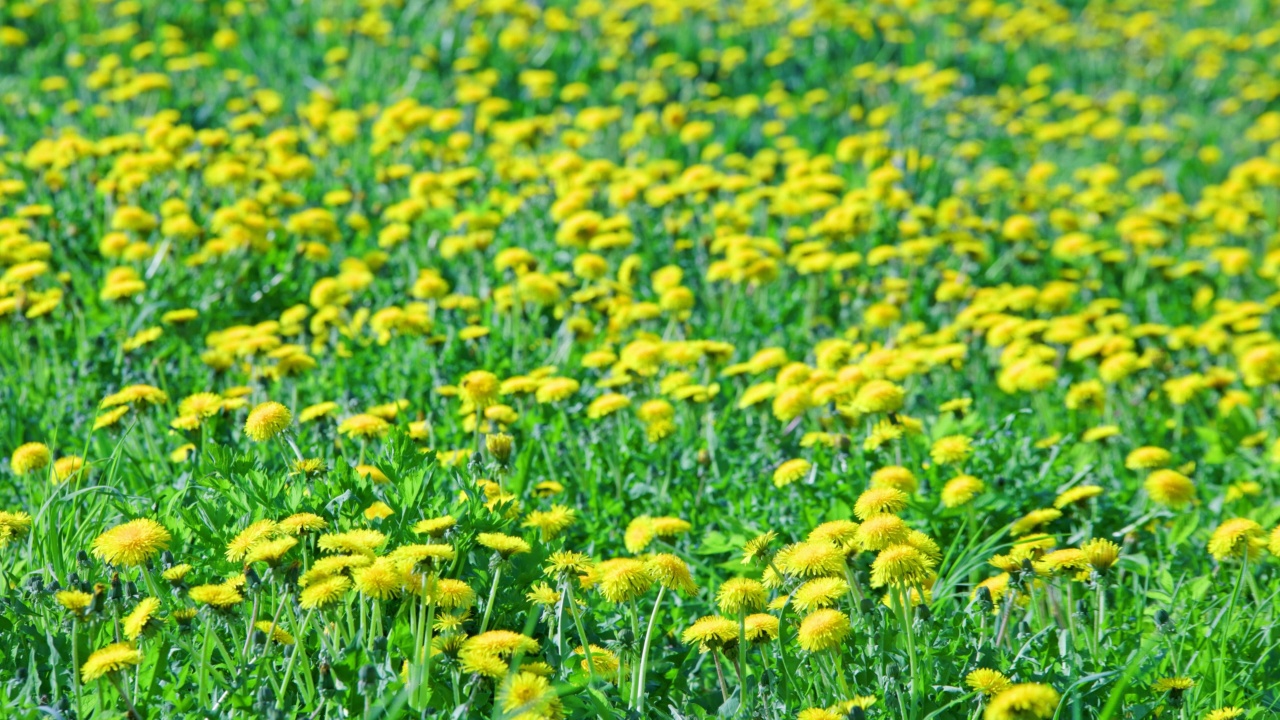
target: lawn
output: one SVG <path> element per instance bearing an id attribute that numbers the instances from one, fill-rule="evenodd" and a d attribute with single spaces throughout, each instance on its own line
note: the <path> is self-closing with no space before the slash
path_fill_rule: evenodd
<path id="1" fill-rule="evenodd" d="M 1280 10 L 1266 0 L 583 0 L 12 0 L 0 4 L 0 456 L 0 703 L 13 718 L 355 718 L 899 720 L 1259 720 L 1280 714 L 1280 337 Z"/>

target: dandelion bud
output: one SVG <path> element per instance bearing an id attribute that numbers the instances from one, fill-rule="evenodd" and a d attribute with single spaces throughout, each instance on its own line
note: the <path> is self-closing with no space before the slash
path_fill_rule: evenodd
<path id="1" fill-rule="evenodd" d="M 861 599 L 859 606 L 859 612 L 863 615 L 871 615 L 876 609 L 875 605 L 871 599 L 865 597 Z"/>
<path id="2" fill-rule="evenodd" d="M 123 588 L 122 583 L 118 574 L 113 574 L 110 583 L 110 589 L 107 599 L 114 602 L 120 602 L 123 598 Z"/>
<path id="3" fill-rule="evenodd" d="M 980 586 L 977 591 L 976 595 L 976 599 L 981 609 L 984 613 L 990 613 L 994 607 L 993 599 L 989 588 L 985 586 Z"/>
<path id="4" fill-rule="evenodd" d="M 1172 629 L 1171 618 L 1168 612 L 1163 609 L 1158 609 L 1153 617 L 1158 630 L 1162 632 L 1170 632 Z"/>
<path id="5" fill-rule="evenodd" d="M 42 579 L 39 575 L 33 575 L 29 577 L 27 584 L 27 590 L 30 594 L 35 595 L 39 594 L 43 591 L 44 587 Z"/>
<path id="6" fill-rule="evenodd" d="M 125 585 L 124 590 L 126 598 L 136 598 L 140 597 L 135 581 L 128 581 Z"/>
<path id="7" fill-rule="evenodd" d="M 620 645 L 624 647 L 629 647 L 633 646 L 635 640 L 634 636 L 628 628 L 622 627 L 617 632 L 617 640 Z"/>
<path id="8" fill-rule="evenodd" d="M 259 689 L 257 693 L 257 704 L 261 707 L 267 707 L 273 705 L 275 698 L 273 689 L 269 683 L 264 683 Z"/>
<path id="9" fill-rule="evenodd" d="M 246 587 L 250 590 L 256 590 L 262 581 L 256 571 L 251 566 L 244 571 Z"/>
<path id="10" fill-rule="evenodd" d="M 359 692 L 363 694 L 369 692 L 377 681 L 377 669 L 375 665 L 371 664 L 365 664 L 358 671 Z"/>
<path id="11" fill-rule="evenodd" d="M 87 552 L 83 550 L 77 552 L 76 558 L 77 564 L 83 567 L 88 567 L 91 561 Z"/>
<path id="12" fill-rule="evenodd" d="M 849 711 L 846 717 L 849 720 L 865 720 L 866 716 L 865 710 L 862 707 L 854 706 Z"/>
<path id="13" fill-rule="evenodd" d="M 54 594 L 60 590 L 61 590 L 61 586 L 59 582 L 56 577 L 52 581 L 45 586 L 44 591 L 50 594 Z"/>
<path id="14" fill-rule="evenodd" d="M 697 456 L 697 464 L 704 466 L 709 465 L 710 461 L 710 456 L 709 452 L 705 449 L 699 449 Z"/>
<path id="15" fill-rule="evenodd" d="M 372 647 L 373 653 L 377 656 L 386 655 L 388 642 L 387 637 L 380 635 L 374 639 Z"/>
<path id="16" fill-rule="evenodd" d="M 328 662 L 322 662 L 319 666 L 319 671 L 316 684 L 316 691 L 323 696 L 327 696 L 330 690 L 334 689 L 334 685 L 331 672 L 331 668 Z"/>
<path id="17" fill-rule="evenodd" d="M 922 604 L 916 606 L 915 610 L 916 618 L 922 622 L 928 622 L 931 618 L 931 613 L 927 605 L 922 603 Z"/>
<path id="18" fill-rule="evenodd" d="M 504 433 L 488 434 L 485 439 L 486 448 L 499 464 L 505 467 L 509 462 L 513 447 L 513 439 L 511 435 Z"/>
<path id="19" fill-rule="evenodd" d="M 160 557 L 161 567 L 166 570 L 173 566 L 174 559 L 172 554 L 168 549 L 162 552 Z"/>

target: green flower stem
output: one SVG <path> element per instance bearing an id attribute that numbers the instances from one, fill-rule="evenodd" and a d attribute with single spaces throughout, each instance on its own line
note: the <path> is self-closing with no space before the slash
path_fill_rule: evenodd
<path id="1" fill-rule="evenodd" d="M 564 582 L 564 587 L 566 595 L 565 601 L 569 606 L 571 615 L 575 624 L 586 660 L 589 676 L 589 683 L 594 684 L 596 676 L 592 649 L 588 642 L 586 632 L 575 602 L 570 578 L 565 577 Z"/>
<path id="2" fill-rule="evenodd" d="M 636 697 L 635 709 L 643 715 L 644 711 L 644 703 L 646 691 L 645 680 L 647 669 L 647 661 L 654 629 L 665 591 L 665 587 L 660 587 L 648 623 L 642 646 L 639 665 L 639 685 Z"/>
<path id="3" fill-rule="evenodd" d="M 836 647 L 831 652 L 834 663 L 834 670 L 841 693 L 844 699 L 848 699 L 852 697 L 845 677 L 842 648 Z"/>
<path id="4" fill-rule="evenodd" d="M 492 582 L 481 625 L 478 634 L 483 634 L 487 629 L 495 599 L 502 572 L 502 565 L 500 562 L 495 568 Z"/>
<path id="5" fill-rule="evenodd" d="M 72 662 L 73 664 L 72 671 L 73 683 L 75 702 L 74 709 L 76 717 L 82 717 L 81 712 L 82 687 L 80 677 L 80 667 L 78 645 L 78 621 L 73 614 L 70 637 L 71 643 Z"/>
<path id="6" fill-rule="evenodd" d="M 751 704 L 748 692 L 746 670 L 746 649 L 747 641 L 745 629 L 745 620 L 746 614 L 744 609 L 739 612 L 739 634 L 737 659 L 738 667 L 739 683 L 742 706 L 743 710 L 749 710 Z"/>
<path id="7" fill-rule="evenodd" d="M 308 628 L 315 609 L 309 609 L 303 620 L 301 630 L 296 637 L 293 651 L 290 655 L 280 687 L 280 691 L 277 696 L 277 709 L 284 710 L 285 695 L 289 688 L 289 684 L 295 663 L 300 653 L 303 653 L 303 635 Z"/>
<path id="8" fill-rule="evenodd" d="M 729 696 L 721 662 L 719 656 L 721 652 L 717 649 L 712 649 L 711 652 L 717 676 L 719 687 L 721 691 L 723 700 L 727 703 Z"/>
<path id="9" fill-rule="evenodd" d="M 910 693 L 912 701 L 913 714 L 918 702 L 920 679 L 914 633 L 909 609 L 909 588 L 903 587 L 900 592 L 891 593 L 899 614 L 906 640 L 910 668 L 911 682 L 911 688 Z"/>
<path id="10" fill-rule="evenodd" d="M 241 653 L 242 663 L 247 659 L 249 649 L 255 624 L 257 619 L 261 594 L 255 591 L 251 612 L 246 625 L 246 634 Z"/>
<path id="11" fill-rule="evenodd" d="M 117 690 L 129 711 L 131 717 L 140 720 L 144 717 L 135 706 L 127 690 L 125 683 L 121 682 L 119 677 L 120 673 L 119 672 L 108 673 L 107 677 L 111 683 Z"/>
<path id="12" fill-rule="evenodd" d="M 432 659 L 431 646 L 433 634 L 433 626 L 436 607 L 433 598 L 427 602 L 427 618 L 424 631 L 425 641 L 422 648 L 423 657 L 422 662 L 423 673 L 420 691 L 423 695 L 421 699 L 424 707 L 430 700 L 431 693 L 430 686 L 430 679 Z"/>
<path id="13" fill-rule="evenodd" d="M 1247 547 L 1241 562 L 1240 571 L 1231 596 L 1226 614 L 1219 626 L 1220 630 L 1218 660 L 1215 664 L 1216 668 L 1216 676 L 1215 701 L 1217 706 L 1222 707 L 1224 699 L 1226 679 L 1225 675 L 1228 655 L 1226 651 L 1227 643 L 1232 625 L 1234 612 L 1248 569 L 1248 550 Z M 1102 605 L 1100 601 L 1100 614 Z"/>
<path id="14" fill-rule="evenodd" d="M 628 706 L 633 706 L 638 695 L 638 689 L 642 682 L 639 672 L 640 668 L 638 662 L 633 664 L 631 686 L 629 689 Z M 629 612 L 632 631 L 632 642 L 640 642 L 639 619 L 639 614 L 638 607 L 633 599 L 629 604 Z"/>
<path id="15" fill-rule="evenodd" d="M 200 667 L 198 679 L 198 691 L 197 698 L 203 707 L 205 703 L 207 678 L 209 670 L 210 657 L 212 653 L 211 643 L 212 625 L 212 621 L 206 617 L 205 626 L 205 631 L 200 654 Z"/>
<path id="16" fill-rule="evenodd" d="M 1105 624 L 1106 596 L 1106 587 L 1101 578 L 1099 578 L 1096 591 L 1097 597 L 1097 607 L 1094 619 L 1094 649 L 1095 655 L 1100 650 Z"/>

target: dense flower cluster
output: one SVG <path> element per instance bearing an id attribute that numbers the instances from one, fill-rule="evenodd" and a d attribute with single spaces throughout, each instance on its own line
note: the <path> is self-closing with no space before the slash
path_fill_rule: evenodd
<path id="1" fill-rule="evenodd" d="M 939 718 L 1247 717 L 1273 698 L 1271 588 L 1280 577 L 1279 434 L 1280 339 L 1269 319 L 1280 303 L 1280 26 L 1261 3 L 1025 0 L 725 0 L 345 2 L 104 0 L 88 3 L 25 0 L 0 6 L 0 399 L 5 414 L 0 491 L 0 693 L 6 706 L 66 717 L 145 716 L 594 718 L 598 717 Z"/>

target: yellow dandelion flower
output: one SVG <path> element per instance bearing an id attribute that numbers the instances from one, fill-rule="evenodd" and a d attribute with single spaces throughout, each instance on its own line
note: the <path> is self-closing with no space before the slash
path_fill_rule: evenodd
<path id="1" fill-rule="evenodd" d="M 629 558 L 617 558 L 601 562 L 595 567 L 601 595 L 610 602 L 616 604 L 626 603 L 643 595 L 650 589 L 655 581 L 653 577 L 648 571 L 644 562 Z"/>
<path id="2" fill-rule="evenodd" d="M 1157 692 L 1169 693 L 1182 692 L 1192 688 L 1196 685 L 1195 681 L 1187 677 L 1172 677 L 1170 678 L 1160 678 L 1152 685 L 1152 689 Z"/>
<path id="3" fill-rule="evenodd" d="M 835 606 L 849 591 L 849 586 L 843 578 L 835 577 L 822 577 L 807 581 L 800 586 L 792 593 L 791 604 L 801 611 L 807 611 Z"/>
<path id="4" fill-rule="evenodd" d="M 1213 532 L 1208 543 L 1208 550 L 1215 559 L 1222 560 L 1235 557 L 1251 556 L 1266 545 L 1263 528 L 1255 521 L 1245 518 L 1232 518 L 1221 523 Z"/>
<path id="5" fill-rule="evenodd" d="M 152 596 L 141 600 L 128 615 L 121 619 L 121 624 L 126 638 L 132 641 L 137 639 L 141 635 L 150 627 L 156 624 L 156 613 L 160 607 L 160 601 Z"/>
<path id="6" fill-rule="evenodd" d="M 1006 676 L 998 671 L 986 668 L 979 668 L 966 675 L 965 682 L 970 688 L 986 696 L 996 695 L 1008 689 L 1012 684 Z"/>
<path id="7" fill-rule="evenodd" d="M 935 566 L 935 561 L 911 545 L 892 545 L 880 551 L 872 564 L 871 583 L 873 587 L 889 586 L 894 587 L 922 585 L 928 581 Z"/>
<path id="8" fill-rule="evenodd" d="M 870 487 L 860 495 L 854 506 L 854 514 L 860 519 L 864 521 L 874 516 L 882 514 L 897 514 L 906 508 L 909 500 L 908 495 L 895 487 Z"/>
<path id="9" fill-rule="evenodd" d="M 322 608 L 341 599 L 352 585 L 351 581 L 346 575 L 336 575 L 306 586 L 299 595 L 299 605 L 304 609 Z"/>
<path id="10" fill-rule="evenodd" d="M 860 524 L 851 520 L 841 519 L 822 523 L 813 529 L 807 536 L 807 540 L 827 542 L 835 545 L 847 553 L 856 552 L 859 548 L 857 544 L 857 532 Z"/>
<path id="11" fill-rule="evenodd" d="M 115 643 L 94 651 L 80 668 L 82 681 L 86 683 L 92 682 L 111 673 L 118 672 L 126 668 L 138 665 L 143 661 L 144 654 L 132 645 L 127 643 Z"/>
<path id="12" fill-rule="evenodd" d="M 1054 508 L 1060 510 L 1069 506 L 1084 502 L 1086 500 L 1103 494 L 1104 489 L 1099 486 L 1093 485 L 1081 485 L 1073 488 L 1069 488 L 1058 495 L 1053 504 Z"/>
<path id="13" fill-rule="evenodd" d="M 256 406 L 249 414 L 245 422 L 244 429 L 245 434 L 252 440 L 256 442 L 264 442 L 278 435 L 288 427 L 292 420 L 290 410 L 280 403 L 272 401 L 267 401 Z"/>
<path id="14" fill-rule="evenodd" d="M 355 587 L 362 595 L 380 600 L 387 599 L 398 595 L 402 588 L 404 580 L 403 576 L 394 561 L 387 557 L 378 557 L 371 564 L 364 567 L 353 569 L 352 576 Z"/>
<path id="15" fill-rule="evenodd" d="M 544 511 L 540 510 L 530 512 L 522 523 L 522 527 L 530 527 L 538 529 L 543 542 L 554 539 L 575 523 L 577 515 L 576 510 L 562 505 L 554 505 L 549 509 Z"/>
<path id="16" fill-rule="evenodd" d="M 441 537 L 451 528 L 456 524 L 456 520 L 451 516 L 447 515 L 441 517 L 425 519 L 417 522 L 413 527 L 414 532 L 420 534 L 425 534 L 435 538 Z"/>
<path id="17" fill-rule="evenodd" d="M 823 541 L 807 541 L 786 546 L 778 552 L 773 561 L 778 569 L 789 575 L 799 577 L 815 577 L 841 574 L 844 570 L 845 552 L 832 543 Z"/>
<path id="18" fill-rule="evenodd" d="M 1046 685 L 1033 683 L 1026 683 L 1011 686 L 998 693 L 989 702 L 984 713 L 984 720 L 1046 720 L 1052 717 L 1060 701 L 1060 694 L 1054 689 Z"/>
<path id="19" fill-rule="evenodd" d="M 1195 500 L 1195 486 L 1188 477 L 1174 470 L 1168 469 L 1157 469 L 1150 474 L 1144 482 L 1144 487 L 1152 501 L 1159 505 L 1163 505 L 1176 510 L 1185 507 Z"/>
<path id="20" fill-rule="evenodd" d="M 631 398 L 618 393 L 606 393 L 594 399 L 587 407 L 587 417 L 594 420 L 602 418 L 631 406 Z"/>
<path id="21" fill-rule="evenodd" d="M 553 606 L 561 601 L 561 592 L 553 588 L 544 582 L 539 582 L 533 586 L 530 592 L 526 594 L 526 600 L 533 604 L 548 607 Z"/>
<path id="22" fill-rule="evenodd" d="M 278 522 L 276 528 L 280 533 L 294 536 L 325 529 L 328 522 L 314 513 L 296 513 Z"/>
<path id="23" fill-rule="evenodd" d="M 609 676 L 616 672 L 620 665 L 620 660 L 617 655 L 605 648 L 592 644 L 590 646 L 591 660 L 596 672 L 604 676 Z M 573 651 L 573 655 L 579 655 L 584 657 L 580 664 L 582 671 L 588 670 L 588 663 L 586 659 L 586 653 L 583 647 L 579 646 Z"/>
<path id="24" fill-rule="evenodd" d="M 1062 516 L 1062 511 L 1055 508 L 1043 508 L 1032 511 L 1015 521 L 1009 531 L 1016 536 L 1026 535 L 1043 526 L 1056 520 Z"/>
<path id="25" fill-rule="evenodd" d="M 683 642 L 690 645 L 697 644 L 702 652 L 726 647 L 737 642 L 739 632 L 738 624 L 732 620 L 717 616 L 708 616 L 700 619 L 684 630 L 681 636 Z"/>
<path id="26" fill-rule="evenodd" d="M 51 452 L 45 444 L 38 442 L 28 442 L 15 449 L 10 459 L 12 468 L 15 474 L 22 475 L 40 470 L 48 466 L 51 461 Z"/>
<path id="27" fill-rule="evenodd" d="M 1128 454 L 1125 461 L 1125 467 L 1132 470 L 1145 469 L 1155 469 L 1167 467 L 1172 461 L 1172 456 L 1169 451 L 1159 447 L 1149 446 L 1143 446 L 1135 449 Z"/>
<path id="28" fill-rule="evenodd" d="M 775 639 L 779 636 L 780 622 L 778 618 L 770 614 L 764 613 L 755 613 L 745 617 L 744 623 L 745 637 L 750 642 L 767 642 Z"/>
<path id="29" fill-rule="evenodd" d="M 969 458 L 973 451 L 971 438 L 961 435 L 953 435 L 941 438 L 934 442 L 930 451 L 930 455 L 934 463 L 939 465 L 958 464 Z"/>
<path id="30" fill-rule="evenodd" d="M 249 525 L 227 544 L 226 559 L 233 562 L 242 560 L 255 545 L 268 539 L 274 534 L 276 525 L 274 521 L 267 519 L 263 519 Z"/>
<path id="31" fill-rule="evenodd" d="M 236 587 L 225 584 L 208 584 L 192 587 L 188 592 L 188 597 L 194 602 L 212 607 L 216 609 L 225 609 L 243 602 L 244 598 Z"/>
<path id="32" fill-rule="evenodd" d="M 802 479 L 810 472 L 812 465 L 808 460 L 797 458 L 782 463 L 773 472 L 772 479 L 775 486 L 780 488 Z"/>
<path id="33" fill-rule="evenodd" d="M 910 496 L 918 491 L 918 481 L 912 472 L 907 468 L 900 466 L 886 466 L 873 472 L 869 483 L 870 487 L 894 487 Z"/>
<path id="34" fill-rule="evenodd" d="M 500 388 L 500 383 L 496 375 L 487 371 L 477 370 L 466 374 L 459 383 L 459 389 L 463 398 L 474 407 L 482 409 L 494 404 L 497 400 Z"/>
<path id="35" fill-rule="evenodd" d="M 681 558 L 669 553 L 660 553 L 651 556 L 644 561 L 649 572 L 662 587 L 688 594 L 696 592 L 697 588 L 687 564 Z"/>
<path id="36" fill-rule="evenodd" d="M 339 424 L 337 429 L 340 434 L 352 438 L 377 438 L 385 436 L 390 430 L 392 426 L 386 419 L 370 414 L 358 414 L 345 419 Z"/>
<path id="37" fill-rule="evenodd" d="M 506 715 L 512 717 L 545 717 L 549 715 L 554 701 L 559 697 L 546 677 L 523 670 L 518 673 L 507 677 L 498 693 L 496 701 L 502 708 Z"/>
<path id="38" fill-rule="evenodd" d="M 373 555 L 376 549 L 385 542 L 386 536 L 377 530 L 367 529 L 355 529 L 346 532 L 325 534 L 320 536 L 317 542 L 319 549 L 329 552 L 340 552 Z"/>
<path id="39" fill-rule="evenodd" d="M 739 577 L 729 579 L 722 584 L 717 592 L 716 599 L 720 611 L 726 615 L 733 616 L 762 609 L 767 601 L 767 592 L 765 588 L 760 582 L 749 578 Z"/>
<path id="40" fill-rule="evenodd" d="M 261 620 L 254 624 L 255 629 L 270 638 L 271 642 L 285 646 L 290 646 L 295 644 L 295 640 L 294 636 L 277 626 L 271 620 Z"/>
<path id="41" fill-rule="evenodd" d="M 78 456 L 72 455 L 68 455 L 57 460 L 54 464 L 54 483 L 62 483 L 80 479 L 83 475 L 83 472 L 87 466 L 85 460 Z"/>
<path id="42" fill-rule="evenodd" d="M 859 526 L 856 539 L 859 546 L 866 550 L 877 551 L 889 546 L 906 542 L 909 535 L 910 529 L 903 520 L 895 515 L 885 514 L 871 516 Z"/>
<path id="43" fill-rule="evenodd" d="M 76 590 L 64 590 L 56 593 L 55 598 L 56 602 L 68 611 L 77 616 L 82 617 L 86 614 L 93 602 L 94 596 L 89 593 Z"/>
<path id="44" fill-rule="evenodd" d="M 1118 561 L 1120 553 L 1120 546 L 1110 540 L 1098 538 L 1090 540 L 1082 544 L 1081 548 L 1089 565 L 1099 572 L 1104 572 L 1113 566 Z"/>
<path id="45" fill-rule="evenodd" d="M 549 576 L 556 577 L 565 577 L 571 575 L 583 575 L 592 569 L 593 563 L 590 557 L 584 554 L 572 551 L 559 551 L 551 554 L 548 558 L 544 573 Z"/>
<path id="46" fill-rule="evenodd" d="M 92 547 L 93 554 L 109 564 L 124 567 L 140 566 L 166 548 L 171 539 L 170 533 L 161 525 L 153 520 L 141 518 L 113 527 L 96 538 Z"/>
<path id="47" fill-rule="evenodd" d="M 814 611 L 804 617 L 797 633 L 797 641 L 806 652 L 815 653 L 838 647 L 851 632 L 851 626 L 849 618 L 846 614 L 834 609 L 827 608 Z"/>
<path id="48" fill-rule="evenodd" d="M 505 559 L 517 554 L 529 553 L 532 549 L 529 543 L 521 538 L 500 533 L 481 533 L 476 536 L 477 543 L 492 550 Z"/>

